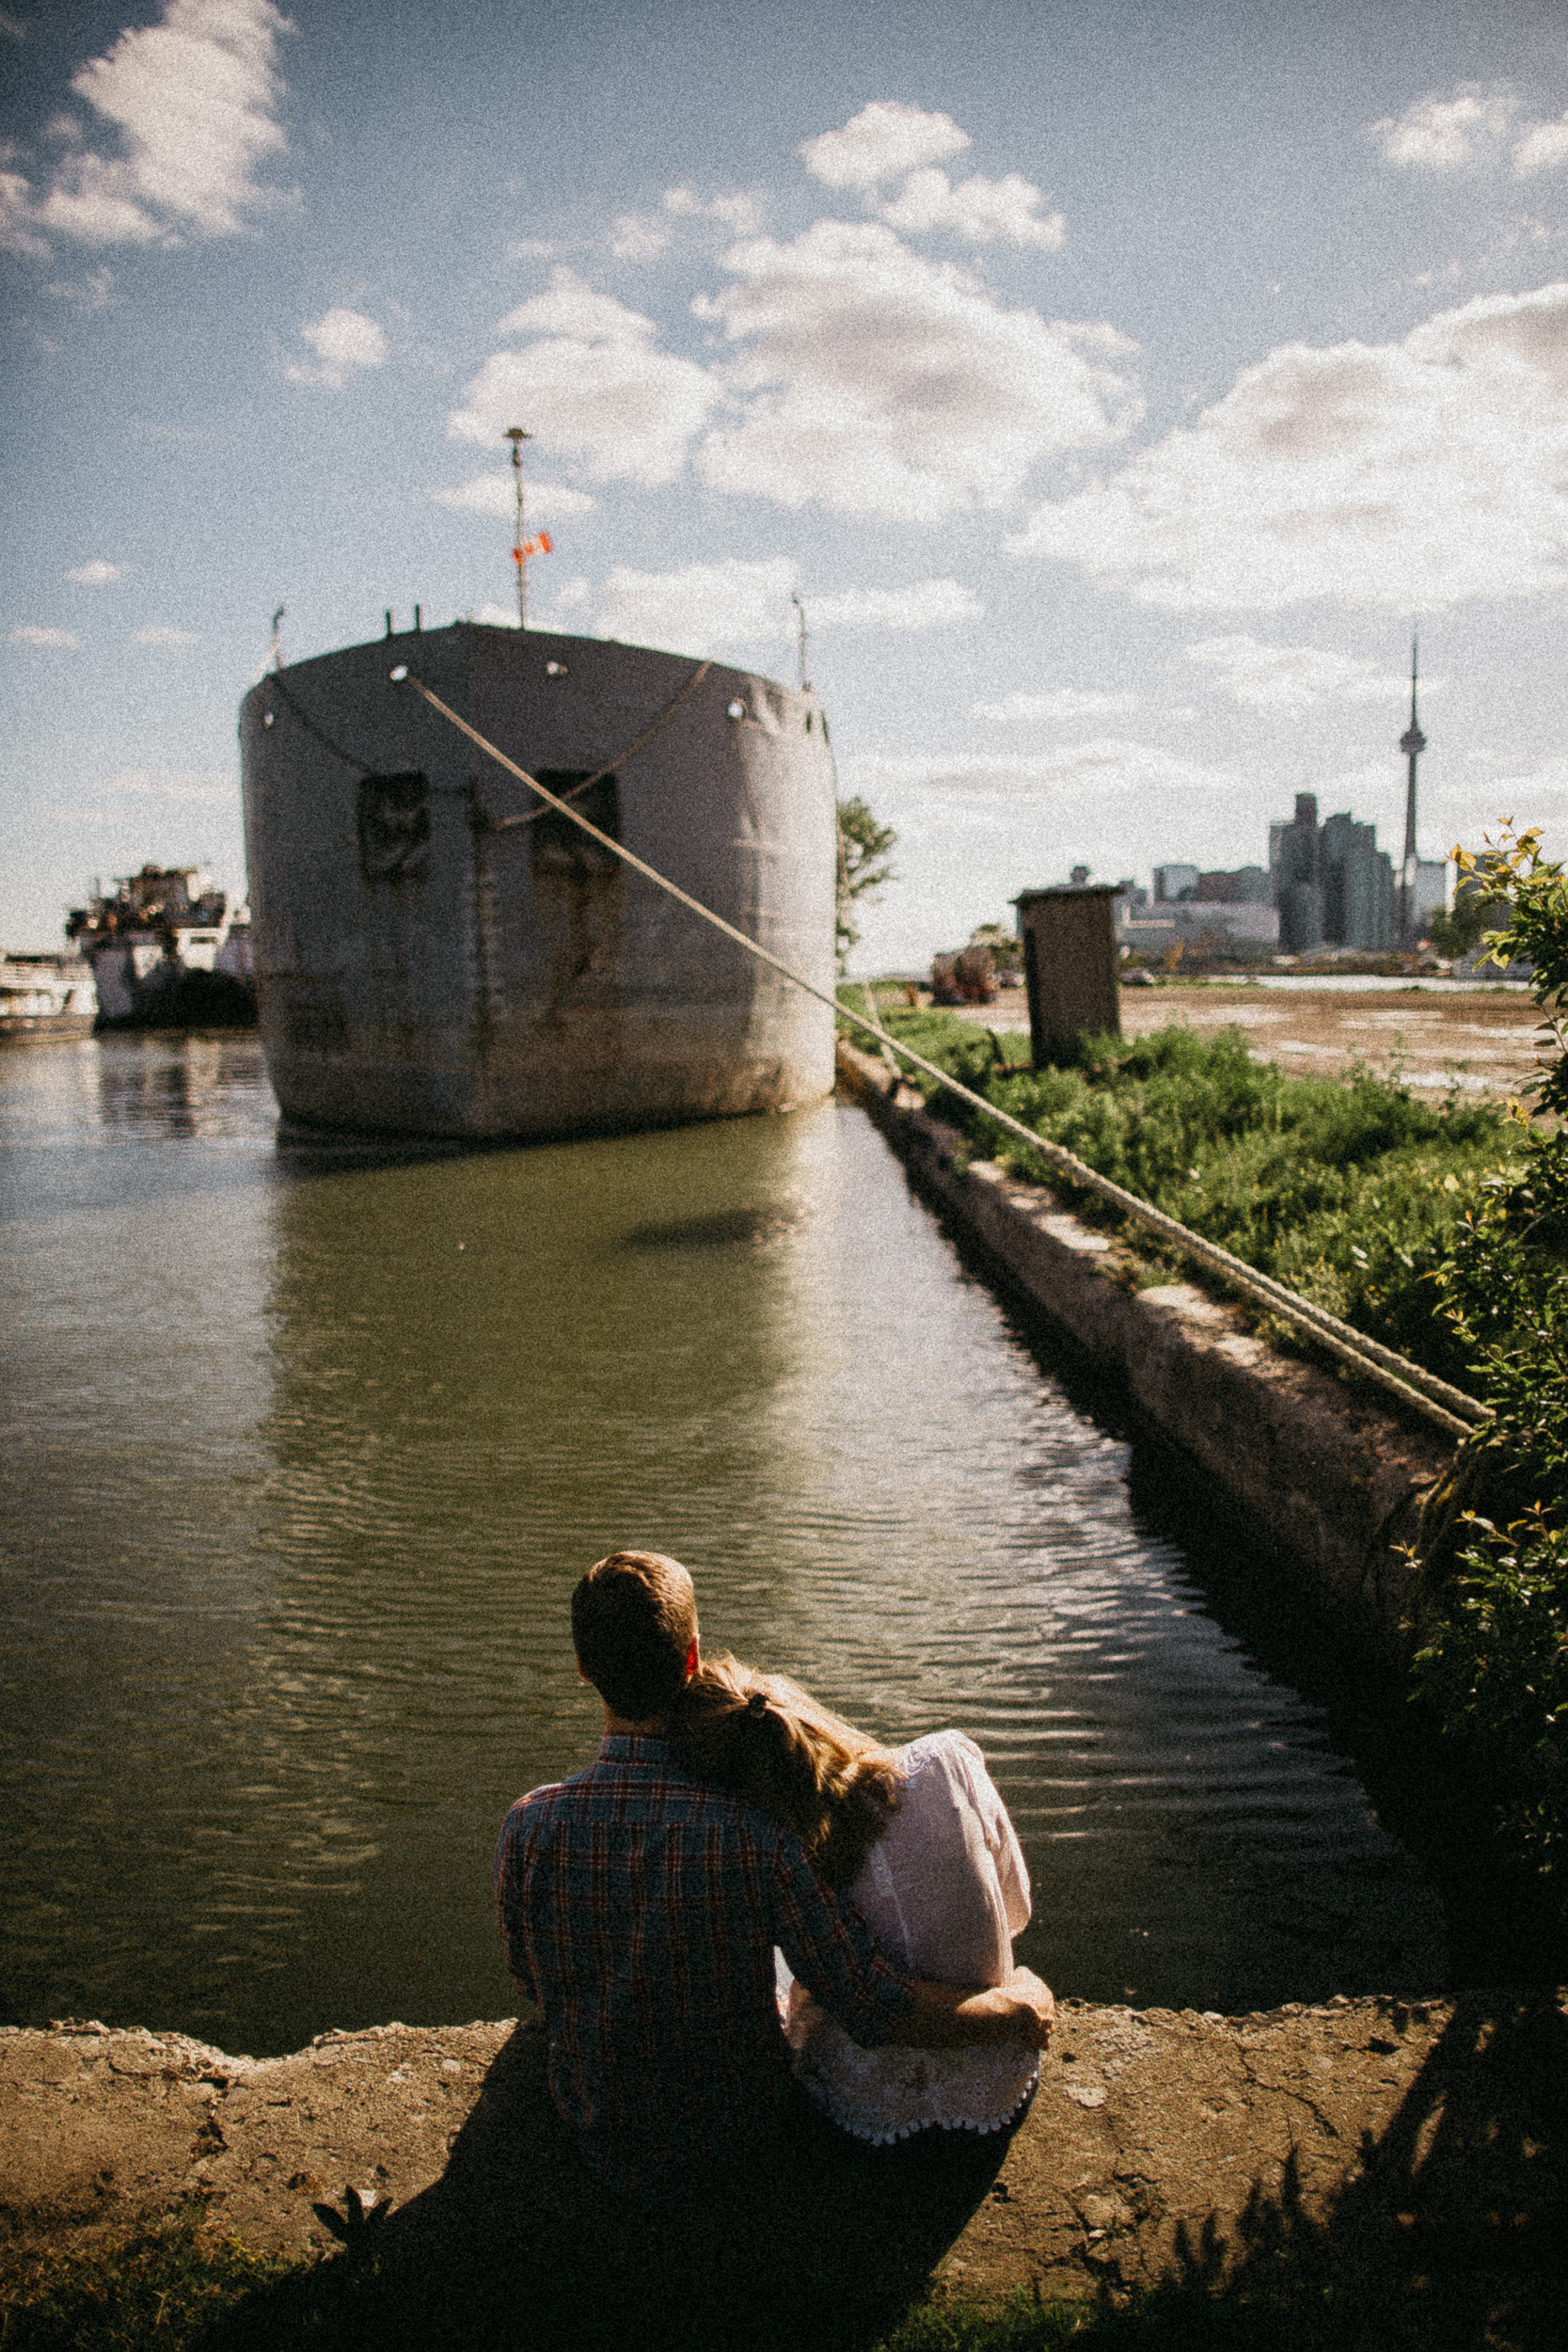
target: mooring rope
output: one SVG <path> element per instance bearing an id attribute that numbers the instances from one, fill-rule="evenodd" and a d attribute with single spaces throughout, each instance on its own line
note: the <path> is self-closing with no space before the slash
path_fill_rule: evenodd
<path id="1" fill-rule="evenodd" d="M 714 665 L 711 659 L 703 660 L 644 733 L 604 767 L 571 787 L 561 799 L 562 808 L 578 800 L 646 746 L 659 733 L 687 697 L 703 682 Z M 488 818 L 488 829 L 496 834 L 531 823 L 547 812 L 541 806 L 501 819 Z"/>
<path id="2" fill-rule="evenodd" d="M 1064 1147 L 1051 1142 L 886 1031 L 877 1020 L 857 1012 L 797 971 L 599 828 L 500 751 L 402 663 L 389 674 L 394 683 L 408 683 L 434 708 L 498 764 L 612 853 L 787 980 L 939 1083 L 942 1088 L 1024 1143 L 1048 1166 L 1078 1186 L 1095 1193 L 1180 1252 L 1312 1337 L 1341 1360 L 1378 1383 L 1454 1436 L 1463 1438 L 1491 1415 L 1477 1400 L 1331 1314 L 1103 1175 Z"/>

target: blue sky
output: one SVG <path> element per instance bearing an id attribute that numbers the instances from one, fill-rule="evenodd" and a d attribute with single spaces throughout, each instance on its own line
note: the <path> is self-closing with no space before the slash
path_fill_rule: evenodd
<path id="1" fill-rule="evenodd" d="M 1399 850 L 1409 629 L 1422 626 L 1425 853 L 1516 815 L 1568 850 L 1560 645 L 1568 609 L 1568 47 L 1560 5 L 990 5 L 528 7 L 186 0 L 130 10 L 68 4 L 0 12 L 7 99 L 0 189 L 8 321 L 0 942 L 43 946 L 94 876 L 196 857 L 242 881 L 234 709 L 264 661 L 277 604 L 290 660 L 378 633 L 385 606 L 437 623 L 512 611 L 503 427 L 530 426 L 531 516 L 555 541 L 531 572 L 531 618 L 795 674 L 791 590 L 803 597 L 843 780 L 899 828 L 899 883 L 865 922 L 865 968 L 917 963 L 1078 861 L 1109 879 L 1167 860 L 1254 862 L 1298 789 L 1372 820 Z"/>

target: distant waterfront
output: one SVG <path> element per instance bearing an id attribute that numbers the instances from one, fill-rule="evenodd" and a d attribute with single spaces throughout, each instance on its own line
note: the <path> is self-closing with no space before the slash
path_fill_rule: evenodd
<path id="1" fill-rule="evenodd" d="M 4 2003 L 13 2023 L 70 2012 L 184 2029 L 235 2049 L 283 2050 L 331 2026 L 504 2014 L 511 2003 L 488 1909 L 488 1851 L 509 1799 L 587 1757 L 595 1725 L 566 1645 L 565 1597 L 581 1565 L 616 1542 L 659 1543 L 695 1567 L 708 1642 L 786 1668 L 889 1737 L 957 1720 L 982 1740 L 1021 1826 L 1037 1887 L 1022 1956 L 1080 1995 L 1230 2010 L 1342 1991 L 1420 1991 L 1504 1962 L 1414 1855 L 1444 1851 L 1385 1736 L 1345 1714 L 1343 1673 L 1308 1640 L 1244 1540 L 1208 1546 L 1164 1469 L 1085 1411 L 954 1253 L 863 1116 L 843 1106 L 649 1136 L 348 1170 L 281 1160 L 257 1041 L 245 1036 L 107 1038 L 3 1059 L 7 1343 Z"/>

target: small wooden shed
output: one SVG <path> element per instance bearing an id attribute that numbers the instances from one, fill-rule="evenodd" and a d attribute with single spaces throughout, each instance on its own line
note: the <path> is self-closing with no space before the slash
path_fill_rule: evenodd
<path id="1" fill-rule="evenodd" d="M 1039 1068 L 1070 1057 L 1082 1034 L 1120 1033 L 1118 962 L 1113 918 L 1114 885 L 1071 885 L 1025 890 L 1014 901 L 1022 948 L 1030 1023 L 1033 1063 Z"/>

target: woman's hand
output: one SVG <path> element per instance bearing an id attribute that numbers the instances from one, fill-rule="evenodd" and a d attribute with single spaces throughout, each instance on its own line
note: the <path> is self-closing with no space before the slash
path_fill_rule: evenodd
<path id="1" fill-rule="evenodd" d="M 914 1980 L 911 2010 L 887 2040 L 901 2046 L 952 2049 L 1022 2042 L 1037 2049 L 1045 2047 L 1054 2020 L 1055 2005 L 1051 1988 L 1027 1968 L 1016 1968 L 1006 1986 L 972 1989 L 922 1979 Z"/>

